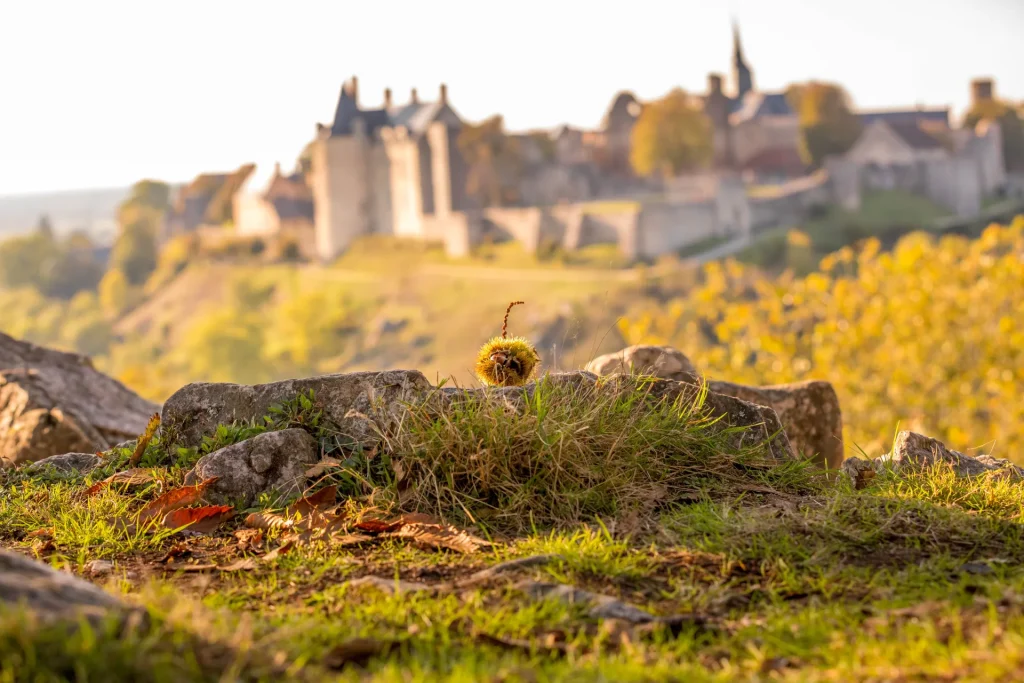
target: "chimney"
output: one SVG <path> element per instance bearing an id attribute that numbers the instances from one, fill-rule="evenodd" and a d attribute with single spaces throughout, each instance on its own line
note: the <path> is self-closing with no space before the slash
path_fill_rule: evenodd
<path id="1" fill-rule="evenodd" d="M 414 104 L 418 104 L 419 102 L 417 90 L 416 88 L 412 88 L 411 93 L 411 103 Z"/>
<path id="2" fill-rule="evenodd" d="M 356 76 L 352 76 L 350 80 L 349 91 L 350 96 L 356 103 L 358 106 L 358 80 Z"/>
<path id="3" fill-rule="evenodd" d="M 390 88 L 386 88 L 384 92 L 384 109 L 391 109 L 392 105 L 392 92 Z"/>
<path id="4" fill-rule="evenodd" d="M 972 103 L 977 104 L 984 101 L 991 101 L 994 97 L 994 81 L 990 78 L 979 78 L 972 80 L 971 85 Z"/>
<path id="5" fill-rule="evenodd" d="M 721 75 L 712 73 L 708 75 L 708 94 L 715 95 L 720 94 L 722 90 L 723 79 Z"/>
<path id="6" fill-rule="evenodd" d="M 280 177 L 281 175 L 281 167 L 280 162 L 275 162 L 274 176 L 276 177 Z"/>
<path id="7" fill-rule="evenodd" d="M 447 88 L 446 84 L 442 83 L 439 89 L 439 99 L 441 103 L 446 104 L 447 102 Z"/>

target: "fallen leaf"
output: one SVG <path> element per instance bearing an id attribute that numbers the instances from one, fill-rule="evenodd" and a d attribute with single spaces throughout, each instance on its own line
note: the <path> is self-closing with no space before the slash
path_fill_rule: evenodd
<path id="1" fill-rule="evenodd" d="M 238 539 L 238 548 L 240 552 L 245 552 L 251 550 L 258 549 L 263 543 L 263 529 L 253 529 L 249 528 L 236 530 L 233 535 Z"/>
<path id="2" fill-rule="evenodd" d="M 340 461 L 329 457 L 325 457 L 304 472 L 304 476 L 307 478 L 314 478 L 319 477 L 324 474 L 327 470 L 334 468 L 340 467 L 344 464 Z"/>
<path id="3" fill-rule="evenodd" d="M 401 522 L 397 521 L 388 521 L 376 518 L 368 518 L 357 521 L 353 524 L 353 528 L 371 533 L 383 533 L 396 530 L 402 526 Z"/>
<path id="4" fill-rule="evenodd" d="M 373 657 L 386 656 L 398 648 L 399 643 L 395 641 L 384 641 L 365 638 L 355 638 L 335 645 L 324 657 L 323 662 L 324 666 L 335 670 L 342 669 L 345 665 L 350 664 L 361 667 L 365 667 Z"/>
<path id="5" fill-rule="evenodd" d="M 191 549 L 187 543 L 182 542 L 176 543 L 169 548 L 166 554 L 158 560 L 158 563 L 165 563 L 175 558 L 182 556 L 191 552 Z"/>
<path id="6" fill-rule="evenodd" d="M 35 555 L 40 555 L 52 552 L 55 548 L 54 542 L 50 539 L 43 539 L 41 538 L 34 541 L 31 547 L 32 551 Z"/>
<path id="7" fill-rule="evenodd" d="M 203 534 L 209 534 L 216 530 L 219 525 L 234 517 L 234 508 L 230 506 L 208 506 L 193 508 L 180 508 L 167 513 L 163 520 L 163 525 L 170 529 L 186 529 L 191 532 Z"/>
<path id="8" fill-rule="evenodd" d="M 479 538 L 465 531 L 446 524 L 408 523 L 395 530 L 384 534 L 389 537 L 406 539 L 423 548 L 430 549 L 438 549 L 442 548 L 466 554 L 476 553 L 480 549 L 492 545 L 487 541 Z"/>
<path id="9" fill-rule="evenodd" d="M 51 528 L 41 528 L 26 534 L 26 538 L 40 538 L 47 539 L 52 538 L 54 530 Z"/>
<path id="10" fill-rule="evenodd" d="M 140 511 L 137 523 L 141 525 L 155 518 L 164 516 L 169 512 L 176 509 L 192 505 L 200 501 L 207 488 L 217 481 L 220 477 L 212 477 L 197 485 L 174 489 L 165 493 L 151 502 Z"/>
<path id="11" fill-rule="evenodd" d="M 177 565 L 172 563 L 163 566 L 169 571 L 194 572 L 202 572 L 214 570 L 218 568 L 216 564 L 187 564 Z"/>
<path id="12" fill-rule="evenodd" d="M 257 565 L 256 559 L 250 558 L 243 558 L 224 566 L 219 566 L 218 570 L 223 572 L 246 571 L 254 569 Z"/>
<path id="13" fill-rule="evenodd" d="M 92 485 L 85 490 L 82 495 L 85 497 L 90 497 L 96 494 L 110 484 L 110 479 L 106 479 Z"/>
<path id="14" fill-rule="evenodd" d="M 337 496 L 337 486 L 329 486 L 309 496 L 303 497 L 298 500 L 286 509 L 285 516 L 289 518 L 299 514 L 305 517 L 314 511 L 324 512 L 334 506 Z"/>
<path id="15" fill-rule="evenodd" d="M 129 466 L 133 467 L 137 465 L 156 432 L 160 424 L 160 417 L 159 413 L 154 413 L 148 422 L 145 430 L 138 440 L 136 447 L 128 462 Z"/>
<path id="16" fill-rule="evenodd" d="M 264 555 L 261 559 L 265 562 L 272 561 L 290 552 L 296 545 L 293 540 L 288 540 L 278 547 Z"/>
<path id="17" fill-rule="evenodd" d="M 245 526 L 253 529 L 266 530 L 278 530 L 291 529 L 295 524 L 294 520 L 287 519 L 279 515 L 272 513 L 251 513 L 246 518 L 244 522 Z"/>

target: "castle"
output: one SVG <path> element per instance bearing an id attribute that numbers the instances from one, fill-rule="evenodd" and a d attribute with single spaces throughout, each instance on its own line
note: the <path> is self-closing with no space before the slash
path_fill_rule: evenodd
<path id="1" fill-rule="evenodd" d="M 983 198 L 998 192 L 1007 182 L 999 125 L 984 121 L 974 130 L 953 130 L 947 109 L 908 109 L 858 113 L 864 132 L 847 154 L 827 160 L 826 168 L 811 175 L 800 156 L 800 123 L 784 92 L 759 91 L 734 24 L 730 94 L 726 92 L 722 74 L 709 74 L 707 93 L 695 96 L 713 125 L 713 170 L 680 178 L 639 179 L 630 172 L 630 136 L 644 106 L 631 92 L 617 93 L 598 131 L 586 131 L 563 126 L 553 131 L 516 135 L 527 171 L 519 181 L 519 206 L 482 207 L 467 194 L 468 166 L 456 142 L 465 123 L 450 104 L 446 85 L 440 85 L 435 101 L 421 101 L 415 89 L 406 104 L 396 105 L 388 89 L 379 108 L 363 108 L 355 76 L 342 86 L 332 122 L 318 125 L 302 171 L 285 177 L 278 169 L 265 192 L 248 188 L 249 166 L 231 174 L 199 176 L 212 193 L 193 188 L 168 219 L 178 232 L 203 226 L 182 227 L 182 220 L 221 212 L 226 193 L 232 193 L 237 234 L 287 236 L 299 243 L 301 256 L 329 262 L 362 235 L 382 234 L 443 243 L 450 256 L 464 256 L 485 239 L 515 239 L 531 252 L 548 242 L 570 251 L 597 242 L 615 242 L 626 258 L 652 258 L 705 239 L 747 236 L 762 228 L 799 222 L 814 205 L 837 202 L 849 209 L 858 209 L 862 191 L 899 188 L 926 196 L 961 216 L 977 215 Z M 974 102 L 995 97 L 993 81 L 981 78 L 972 84 Z M 750 197 L 748 185 L 772 183 L 779 189 L 767 197 Z M 548 140 L 553 152 L 545 154 L 538 147 L 538 135 Z M 605 199 L 616 199 L 612 206 L 597 206 Z"/>

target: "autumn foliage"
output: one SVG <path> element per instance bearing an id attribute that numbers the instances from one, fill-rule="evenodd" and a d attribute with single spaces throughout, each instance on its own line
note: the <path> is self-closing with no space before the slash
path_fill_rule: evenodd
<path id="1" fill-rule="evenodd" d="M 774 279 L 732 261 L 706 265 L 701 286 L 667 304 L 647 305 L 619 325 L 629 343 L 671 344 L 683 350 L 710 377 L 754 384 L 772 384 L 816 378 L 832 381 L 841 400 L 848 456 L 858 447 L 876 455 L 887 450 L 897 427 L 929 434 L 960 450 L 977 448 L 1021 462 L 1024 449 L 1024 404 L 1018 398 L 1024 380 L 1024 317 L 1021 313 L 1021 293 L 1024 289 L 1024 218 L 1019 217 L 1010 227 L 990 226 L 978 240 L 914 233 L 902 239 L 891 252 L 882 252 L 878 240 L 868 240 L 856 248 L 846 247 L 820 261 L 820 271 L 799 278 L 790 273 Z"/>

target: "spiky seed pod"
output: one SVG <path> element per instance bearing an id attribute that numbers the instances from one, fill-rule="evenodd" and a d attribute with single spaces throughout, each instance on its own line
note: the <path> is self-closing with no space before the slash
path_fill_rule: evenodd
<path id="1" fill-rule="evenodd" d="M 509 304 L 505 314 L 501 336 L 493 338 L 483 345 L 478 355 L 475 368 L 478 378 L 484 383 L 491 386 L 521 386 L 531 379 L 540 362 L 540 357 L 531 343 L 526 339 L 519 337 L 507 338 L 507 322 L 512 307 L 525 302 L 516 301 Z"/>

